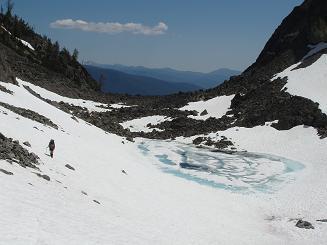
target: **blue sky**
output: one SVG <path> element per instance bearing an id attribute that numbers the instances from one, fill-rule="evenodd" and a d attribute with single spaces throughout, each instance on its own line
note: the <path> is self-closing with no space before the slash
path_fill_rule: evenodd
<path id="1" fill-rule="evenodd" d="M 132 65 L 141 65 L 151 67 L 170 67 L 182 70 L 203 71 L 207 72 L 218 68 L 225 67 L 243 70 L 248 66 L 253 63 L 272 33 L 293 8 L 303 2 L 303 0 L 187 0 L 94 0 L 90 1 L 78 0 L 27 0 L 15 0 L 15 13 L 27 20 L 39 33 L 45 34 L 53 40 L 58 40 L 60 44 L 72 50 L 76 47 L 80 52 L 80 60 L 89 60 L 101 63 Z M 49 25 L 58 20 L 67 20 L 65 19 L 80 20 L 85 21 L 91 29 L 98 26 L 98 22 L 121 23 L 122 32 L 104 33 L 85 31 L 78 29 L 53 28 Z M 136 23 L 141 25 L 129 27 L 125 26 L 126 23 Z M 164 25 L 156 27 L 162 21 Z M 113 24 L 109 24 L 110 29 Z"/>

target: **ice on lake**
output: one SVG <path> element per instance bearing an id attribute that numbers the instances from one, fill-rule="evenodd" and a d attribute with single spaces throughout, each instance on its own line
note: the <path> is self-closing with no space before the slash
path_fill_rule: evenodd
<path id="1" fill-rule="evenodd" d="M 141 142 L 138 146 L 142 153 L 148 157 L 153 158 L 153 162 L 164 172 L 201 184 L 232 191 L 248 193 L 253 192 L 262 192 L 269 193 L 277 190 L 294 179 L 297 172 L 304 168 L 304 164 L 288 159 L 282 157 L 265 154 L 242 152 L 230 154 L 219 152 L 213 152 L 207 149 L 197 148 L 191 145 L 165 141 L 148 140 Z"/>

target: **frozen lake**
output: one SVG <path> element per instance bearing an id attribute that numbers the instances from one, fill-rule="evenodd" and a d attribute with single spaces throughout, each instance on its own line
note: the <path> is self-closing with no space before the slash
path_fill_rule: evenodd
<path id="1" fill-rule="evenodd" d="M 246 193 L 255 192 L 262 192 L 269 193 L 277 190 L 294 179 L 297 172 L 304 168 L 304 164 L 281 157 L 266 154 L 250 153 L 239 153 L 229 154 L 218 152 L 213 152 L 207 149 L 203 149 L 197 148 L 192 145 L 182 144 L 174 142 L 149 140 L 140 143 L 138 147 L 145 156 L 153 158 L 153 162 L 163 171 L 185 179 L 216 188 L 225 189 L 235 192 L 242 192 Z"/>

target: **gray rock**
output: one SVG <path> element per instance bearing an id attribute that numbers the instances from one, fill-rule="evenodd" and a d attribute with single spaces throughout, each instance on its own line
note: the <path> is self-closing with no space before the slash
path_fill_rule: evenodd
<path id="1" fill-rule="evenodd" d="M 200 116 L 203 116 L 208 114 L 207 110 L 206 109 L 200 113 Z"/>
<path id="2" fill-rule="evenodd" d="M 50 177 L 47 175 L 42 174 L 38 173 L 34 173 L 39 177 L 42 178 L 48 181 L 50 181 Z"/>
<path id="3" fill-rule="evenodd" d="M 18 141 L 10 138 L 6 138 L 3 134 L 0 133 L 0 159 L 6 160 L 12 163 L 18 163 L 20 166 L 25 167 L 38 168 L 34 165 L 38 164 L 38 160 L 39 158 L 35 153 L 31 153 L 20 145 Z M 24 142 L 24 144 L 28 143 L 29 144 L 28 142 Z"/>
<path id="4" fill-rule="evenodd" d="M 98 204 L 100 204 L 100 202 L 96 200 L 94 200 L 92 201 Z"/>
<path id="5" fill-rule="evenodd" d="M 314 229 L 313 225 L 309 222 L 308 221 L 298 220 L 297 224 L 296 222 L 296 227 L 306 229 Z"/>
<path id="6" fill-rule="evenodd" d="M 65 167 L 71 170 L 75 171 L 75 168 L 68 164 L 66 164 Z"/>
<path id="7" fill-rule="evenodd" d="M 18 107 L 13 106 L 6 103 L 0 102 L 0 106 L 12 111 L 17 114 L 18 114 L 23 117 L 33 120 L 45 125 L 58 129 L 58 126 L 51 121 L 51 120 L 46 117 L 35 112 L 30 110 Z"/>
<path id="8" fill-rule="evenodd" d="M 13 173 L 6 170 L 0 168 L 0 172 L 1 172 L 7 175 L 13 175 Z"/>
<path id="9" fill-rule="evenodd" d="M 71 118 L 77 122 L 78 122 L 78 120 L 75 116 L 71 116 Z"/>
<path id="10" fill-rule="evenodd" d="M 26 141 L 22 143 L 24 144 L 24 145 L 28 147 L 31 147 L 31 144 L 27 141 Z"/>
<path id="11" fill-rule="evenodd" d="M 11 159 L 15 158 L 16 155 L 13 153 L 9 153 L 8 156 L 9 159 Z"/>
<path id="12" fill-rule="evenodd" d="M 9 90 L 5 87 L 1 85 L 0 86 L 0 91 L 11 94 L 12 94 L 14 93 L 10 90 Z"/>
<path id="13" fill-rule="evenodd" d="M 131 142 L 135 142 L 133 138 L 131 137 L 126 137 L 126 140 Z"/>

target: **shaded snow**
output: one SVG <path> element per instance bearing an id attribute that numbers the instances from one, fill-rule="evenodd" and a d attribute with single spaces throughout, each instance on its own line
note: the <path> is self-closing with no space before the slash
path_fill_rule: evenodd
<path id="1" fill-rule="evenodd" d="M 306 56 L 303 57 L 303 60 L 319 52 L 324 49 L 327 49 L 327 43 L 323 42 L 322 42 L 320 43 L 319 43 L 315 45 L 309 45 L 309 49 L 310 47 L 311 49 Z"/>
<path id="2" fill-rule="evenodd" d="M 234 97 L 234 95 L 229 95 L 231 96 L 220 96 L 204 101 L 191 102 L 187 105 L 179 109 L 182 110 L 187 110 L 192 111 L 194 110 L 198 112 L 198 116 L 188 116 L 191 118 L 199 120 L 205 120 L 209 118 L 209 117 L 220 118 L 226 114 L 230 107 L 231 103 L 231 101 Z M 208 114 L 206 115 L 200 116 L 200 114 L 205 110 L 207 110 Z"/>

